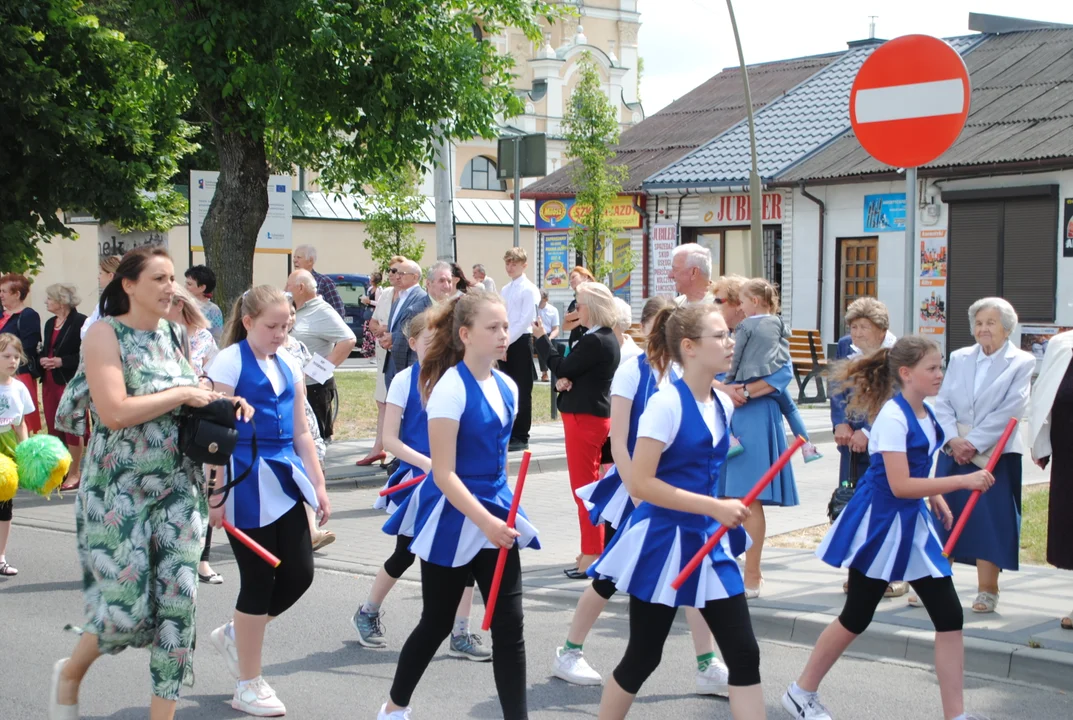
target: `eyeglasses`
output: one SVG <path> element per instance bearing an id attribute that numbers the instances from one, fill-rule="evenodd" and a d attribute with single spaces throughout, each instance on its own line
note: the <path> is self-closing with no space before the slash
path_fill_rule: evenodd
<path id="1" fill-rule="evenodd" d="M 691 336 L 689 339 L 698 340 L 702 338 L 712 338 L 725 344 L 727 341 L 732 340 L 731 334 L 724 332 L 722 333 L 716 333 L 708 335 Z"/>
<path id="2" fill-rule="evenodd" d="M 395 268 L 390 268 L 388 272 L 391 274 L 397 274 L 401 275 L 416 274 L 412 271 L 407 271 Z"/>
<path id="3" fill-rule="evenodd" d="M 726 299 L 717 297 L 714 297 L 713 300 L 714 304 L 719 305 L 725 304 L 727 301 Z"/>

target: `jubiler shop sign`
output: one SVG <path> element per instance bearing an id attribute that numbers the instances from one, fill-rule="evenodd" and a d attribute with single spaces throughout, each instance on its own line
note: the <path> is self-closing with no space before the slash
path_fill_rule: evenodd
<path id="1" fill-rule="evenodd" d="M 702 225 L 710 226 L 746 225 L 751 222 L 751 198 L 746 194 L 722 195 L 718 194 L 699 195 L 699 218 Z M 778 193 L 764 193 L 762 199 L 762 222 L 782 223 L 783 218 L 783 196 Z"/>

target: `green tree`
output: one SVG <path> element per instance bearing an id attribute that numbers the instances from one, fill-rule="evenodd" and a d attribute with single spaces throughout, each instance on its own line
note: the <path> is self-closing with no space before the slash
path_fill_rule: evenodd
<path id="1" fill-rule="evenodd" d="M 449 138 L 494 137 L 497 113 L 509 117 L 523 111 L 522 99 L 514 93 L 511 57 L 497 53 L 494 44 L 479 40 L 475 28 L 490 36 L 508 26 L 518 29 L 535 41 L 542 35 L 538 18 L 558 12 L 545 0 L 329 0 L 130 0 L 138 24 L 174 72 L 182 72 L 196 89 L 196 101 L 210 124 L 219 160 L 219 182 L 202 229 L 202 244 L 219 280 L 218 292 L 225 302 L 250 284 L 257 232 L 269 208 L 266 190 L 269 171 L 304 167 L 320 171 L 320 185 L 330 191 L 363 186 L 389 168 L 421 164 L 430 158 L 439 126 Z"/>
<path id="2" fill-rule="evenodd" d="M 602 87 L 602 80 L 590 53 L 585 53 L 579 61 L 579 79 L 571 95 L 563 124 L 568 154 L 572 160 L 571 177 L 576 189 L 576 207 L 585 208 L 584 223 L 575 225 L 570 234 L 571 246 L 584 257 L 585 264 L 597 279 L 610 285 L 613 264 L 607 260 L 607 248 L 612 247 L 617 234 L 608 212 L 620 192 L 627 173 L 627 167 L 609 165 L 615 154 L 613 148 L 620 136 L 618 110 L 612 105 Z M 632 251 L 617 269 L 628 273 L 633 267 Z"/>
<path id="3" fill-rule="evenodd" d="M 31 271 L 41 264 L 40 242 L 49 242 L 55 236 L 71 238 L 77 235 L 58 216 L 59 210 L 84 210 L 104 221 L 114 221 L 124 229 L 165 230 L 183 220 L 186 203 L 167 183 L 176 170 L 176 160 L 192 150 L 189 126 L 179 118 L 187 106 L 182 86 L 146 45 L 129 40 L 121 32 L 101 27 L 94 16 L 85 15 L 80 0 L 7 0 L 0 4 L 0 169 L 0 267 L 7 271 Z"/>
<path id="4" fill-rule="evenodd" d="M 362 243 L 370 253 L 377 268 L 384 272 L 388 270 L 391 257 L 398 255 L 406 257 L 420 263 L 425 251 L 425 242 L 417 237 L 415 225 L 425 198 L 420 192 L 421 174 L 411 166 L 384 173 L 369 184 L 373 193 L 356 203 L 364 216 L 366 236 Z"/>

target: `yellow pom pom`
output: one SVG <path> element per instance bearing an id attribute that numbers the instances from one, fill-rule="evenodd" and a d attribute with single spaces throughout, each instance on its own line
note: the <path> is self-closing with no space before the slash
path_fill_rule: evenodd
<path id="1" fill-rule="evenodd" d="M 0 454 L 0 502 L 5 502 L 13 499 L 18 488 L 18 475 L 17 468 L 14 461 L 6 455 Z"/>

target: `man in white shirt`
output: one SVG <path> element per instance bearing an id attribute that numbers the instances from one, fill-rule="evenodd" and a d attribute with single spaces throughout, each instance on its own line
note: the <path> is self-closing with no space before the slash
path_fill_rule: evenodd
<path id="1" fill-rule="evenodd" d="M 429 295 L 420 286 L 421 270 L 417 262 L 401 257 L 398 262 L 393 262 L 389 271 L 394 277 L 394 290 L 387 325 L 382 330 L 379 339 L 381 346 L 388 350 L 384 366 L 385 385 L 389 389 L 395 374 L 416 362 L 416 354 L 409 345 L 404 330 L 410 319 L 428 308 L 432 304 Z"/>
<path id="2" fill-rule="evenodd" d="M 518 411 L 508 449 L 512 451 L 527 449 L 531 424 L 532 389 L 535 375 L 531 332 L 540 299 L 538 288 L 526 277 L 527 255 L 523 248 L 510 248 L 504 257 L 506 271 L 511 280 L 503 289 L 501 293 L 506 306 L 509 326 L 508 350 L 505 360 L 500 362 L 500 369 L 513 379 L 519 388 Z"/>
<path id="3" fill-rule="evenodd" d="M 312 274 L 306 270 L 294 270 L 287 280 L 286 290 L 291 293 L 297 309 L 295 323 L 291 334 L 306 345 L 310 352 L 324 358 L 337 368 L 347 357 L 356 344 L 356 337 L 343 318 L 323 299 L 317 293 L 317 285 Z M 330 441 L 333 434 L 332 406 L 337 391 L 334 376 L 321 384 L 307 375 L 305 380 L 308 400 L 316 418 L 321 435 L 326 441 Z"/>
<path id="4" fill-rule="evenodd" d="M 541 299 L 538 309 L 542 325 L 547 332 L 548 341 L 553 341 L 559 336 L 561 328 L 558 309 L 554 306 L 548 303 L 548 292 L 541 289 L 540 294 Z M 548 369 L 542 357 L 538 354 L 538 359 L 542 373 L 541 378 L 541 382 L 548 382 Z"/>
<path id="5" fill-rule="evenodd" d="M 675 248 L 672 255 L 672 265 L 669 271 L 669 277 L 675 284 L 676 290 L 679 294 L 674 301 L 680 307 L 701 304 L 710 304 L 714 302 L 714 297 L 709 291 L 712 269 L 711 251 L 696 243 L 686 243 Z"/>
<path id="6" fill-rule="evenodd" d="M 473 277 L 475 282 L 483 286 L 486 291 L 492 292 L 496 292 L 496 285 L 493 279 L 487 276 L 485 268 L 482 264 L 475 264 L 472 268 Z"/>

